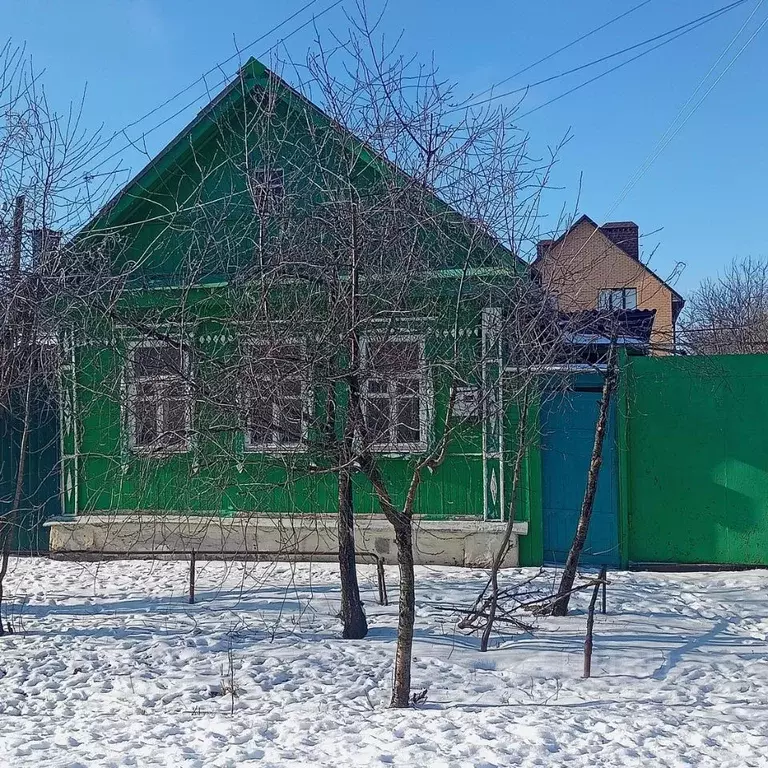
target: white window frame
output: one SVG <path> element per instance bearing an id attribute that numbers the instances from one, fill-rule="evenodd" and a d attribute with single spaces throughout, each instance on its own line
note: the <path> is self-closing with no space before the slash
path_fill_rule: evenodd
<path id="1" fill-rule="evenodd" d="M 149 456 L 159 456 L 186 453 L 190 451 L 192 444 L 192 403 L 190 379 L 191 371 L 190 355 L 183 347 L 179 350 L 182 357 L 182 372 L 178 375 L 137 377 L 135 371 L 135 353 L 137 349 L 170 346 L 177 349 L 176 342 L 148 338 L 130 342 L 127 347 L 128 357 L 124 376 L 126 396 L 124 402 L 125 421 L 128 432 L 128 444 L 131 451 L 137 454 Z M 184 437 L 179 442 L 170 444 L 158 439 L 154 444 L 140 445 L 136 443 L 136 421 L 135 404 L 138 399 L 138 384 L 144 379 L 155 381 L 163 380 L 168 382 L 175 381 L 181 383 L 186 406 L 184 410 Z M 158 408 L 162 401 L 158 399 Z"/>
<path id="2" fill-rule="evenodd" d="M 427 450 L 431 425 L 432 403 L 432 384 L 428 369 L 425 350 L 426 338 L 424 334 L 409 334 L 385 335 L 372 334 L 361 337 L 361 352 L 365 375 L 362 384 L 363 415 L 367 420 L 369 399 L 368 384 L 371 377 L 368 366 L 369 356 L 369 347 L 371 343 L 393 342 L 412 342 L 418 344 L 419 352 L 418 376 L 419 380 L 418 396 L 419 402 L 419 430 L 420 440 L 416 442 L 398 442 L 394 437 L 397 427 L 397 419 L 392 417 L 392 409 L 396 408 L 397 399 L 396 394 L 390 392 L 390 440 L 374 442 L 369 446 L 374 452 L 398 455 L 409 453 L 422 453 Z M 395 388 L 398 379 L 395 374 L 390 383 L 390 387 Z M 416 377 L 404 373 L 403 377 L 412 378 Z"/>
<path id="3" fill-rule="evenodd" d="M 309 428 L 309 421 L 312 413 L 313 391 L 308 378 L 301 382 L 300 396 L 302 405 L 301 426 L 301 435 L 298 443 L 293 443 L 273 441 L 267 442 L 255 442 L 251 440 L 250 429 L 248 423 L 248 416 L 250 408 L 249 393 L 240 386 L 240 396 L 244 419 L 243 434 L 243 443 L 245 451 L 249 453 L 275 454 L 296 453 L 306 452 L 308 448 Z M 296 345 L 300 348 L 303 361 L 308 362 L 306 340 L 299 337 L 290 337 L 280 341 L 286 346 Z M 249 354 L 252 349 L 261 345 L 271 345 L 270 341 L 266 339 L 253 338 L 248 340 L 243 346 L 245 355 Z M 277 403 L 272 405 L 277 408 Z"/>
<path id="4" fill-rule="evenodd" d="M 637 287 L 626 287 L 622 288 L 603 289 L 598 292 L 598 309 L 619 310 L 628 310 L 637 309 Z M 627 297 L 629 292 L 634 292 L 634 306 L 627 308 Z M 619 306 L 616 305 L 618 297 Z"/>

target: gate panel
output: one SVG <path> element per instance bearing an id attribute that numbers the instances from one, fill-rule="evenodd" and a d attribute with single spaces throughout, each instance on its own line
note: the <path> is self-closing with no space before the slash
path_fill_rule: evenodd
<path id="1" fill-rule="evenodd" d="M 545 562 L 564 563 L 576 529 L 585 489 L 601 395 L 599 391 L 574 390 L 552 394 L 542 408 L 542 495 Z M 612 404 L 603 449 L 603 457 L 588 537 L 580 560 L 582 564 L 619 566 L 618 510 L 618 471 L 614 404 Z"/>

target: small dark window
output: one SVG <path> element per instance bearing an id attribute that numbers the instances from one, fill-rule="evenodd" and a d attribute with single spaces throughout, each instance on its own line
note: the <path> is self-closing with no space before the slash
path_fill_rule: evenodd
<path id="1" fill-rule="evenodd" d="M 415 450 L 422 448 L 426 438 L 426 379 L 421 338 L 389 340 L 368 340 L 366 344 L 366 360 L 369 373 L 365 383 L 365 412 L 368 440 L 378 449 Z"/>
<path id="2" fill-rule="evenodd" d="M 249 186 L 254 205 L 261 214 L 277 213 L 281 210 L 285 195 L 284 174 L 281 168 L 261 168 L 252 169 L 249 176 Z"/>
<path id="3" fill-rule="evenodd" d="M 306 358 L 302 343 L 282 344 L 278 349 L 268 344 L 255 343 L 248 346 L 246 353 L 245 375 L 241 384 L 245 408 L 246 428 L 246 445 L 251 449 L 295 449 L 303 447 L 305 440 L 308 391 L 308 375 Z"/>
<path id="4" fill-rule="evenodd" d="M 598 309 L 605 309 L 614 310 L 621 309 L 628 310 L 637 308 L 637 288 L 619 288 L 617 289 L 600 290 L 598 298 Z"/>
<path id="5" fill-rule="evenodd" d="M 187 377 L 186 353 L 180 347 L 166 343 L 153 343 L 134 347 L 131 359 L 129 386 L 128 416 L 131 427 L 131 443 L 134 448 L 149 450 L 187 450 L 190 422 L 190 392 Z"/>

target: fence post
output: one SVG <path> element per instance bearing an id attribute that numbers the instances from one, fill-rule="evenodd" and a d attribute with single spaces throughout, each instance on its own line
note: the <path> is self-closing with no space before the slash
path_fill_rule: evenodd
<path id="1" fill-rule="evenodd" d="M 595 584 L 588 610 L 587 626 L 584 647 L 583 679 L 591 677 L 591 662 L 593 646 L 593 637 L 594 615 L 597 598 L 599 589 L 605 584 L 605 577 L 606 567 L 602 566 L 599 577 L 599 579 Z"/>
<path id="2" fill-rule="evenodd" d="M 196 554 L 194 548 L 191 552 L 190 559 L 189 584 L 189 604 L 195 604 L 195 576 Z"/>
<path id="3" fill-rule="evenodd" d="M 607 610 L 607 566 L 603 565 L 600 572 L 600 577 L 602 580 L 602 614 L 605 615 Z"/>
<path id="4" fill-rule="evenodd" d="M 381 557 L 377 557 L 376 561 L 377 567 L 378 586 L 379 594 L 379 603 L 384 606 L 388 606 L 388 600 L 385 577 L 384 565 Z"/>

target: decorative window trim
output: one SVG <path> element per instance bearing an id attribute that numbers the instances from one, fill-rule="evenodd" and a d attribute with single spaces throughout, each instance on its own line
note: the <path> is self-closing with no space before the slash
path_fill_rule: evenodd
<path id="1" fill-rule="evenodd" d="M 174 342 L 148 338 L 129 341 L 126 347 L 127 360 L 124 370 L 123 422 L 127 428 L 127 441 L 130 451 L 137 455 L 160 458 L 166 456 L 187 453 L 192 449 L 192 426 L 193 408 L 190 383 L 191 369 L 190 355 L 182 346 L 180 350 L 183 371 L 182 375 L 141 377 L 135 376 L 135 353 L 137 349 L 170 346 L 174 346 Z M 184 410 L 184 421 L 185 427 L 183 439 L 176 444 L 160 443 L 153 445 L 136 445 L 136 417 L 134 404 L 138 398 L 137 385 L 142 378 L 156 380 L 179 381 L 183 389 L 183 398 L 187 404 Z"/>
<path id="2" fill-rule="evenodd" d="M 305 453 L 308 449 L 309 427 L 309 421 L 313 411 L 314 391 L 309 381 L 305 380 L 301 382 L 300 398 L 302 404 L 301 429 L 301 435 L 298 443 L 278 442 L 253 442 L 250 437 L 250 430 L 247 423 L 249 404 L 247 400 L 249 394 L 240 387 L 241 407 L 243 411 L 245 423 L 242 430 L 243 438 L 243 447 L 246 454 L 268 454 L 273 455 Z M 300 349 L 303 360 L 307 362 L 307 349 L 306 340 L 301 337 L 288 337 L 281 340 L 281 344 L 288 345 L 297 345 Z M 260 345 L 267 345 L 271 343 L 267 339 L 251 338 L 244 345 L 244 354 L 248 354 L 249 350 Z"/>
<path id="3" fill-rule="evenodd" d="M 418 396 L 419 402 L 419 430 L 420 440 L 416 442 L 399 442 L 393 439 L 371 443 L 369 447 L 374 452 L 395 457 L 405 454 L 424 453 L 428 448 L 433 408 L 433 397 L 431 377 L 427 365 L 425 346 L 426 346 L 426 335 L 422 333 L 404 333 L 393 335 L 381 335 L 373 333 L 361 337 L 361 354 L 366 374 L 362 383 L 362 393 L 363 415 L 367 420 L 368 414 L 369 393 L 368 388 L 370 378 L 368 369 L 369 353 L 369 344 L 379 342 L 412 342 L 418 344 L 419 354 L 418 376 L 419 380 Z M 396 428 L 396 422 L 390 424 L 390 437 L 392 437 L 392 430 Z M 390 404 L 390 408 L 394 407 L 394 399 Z"/>

